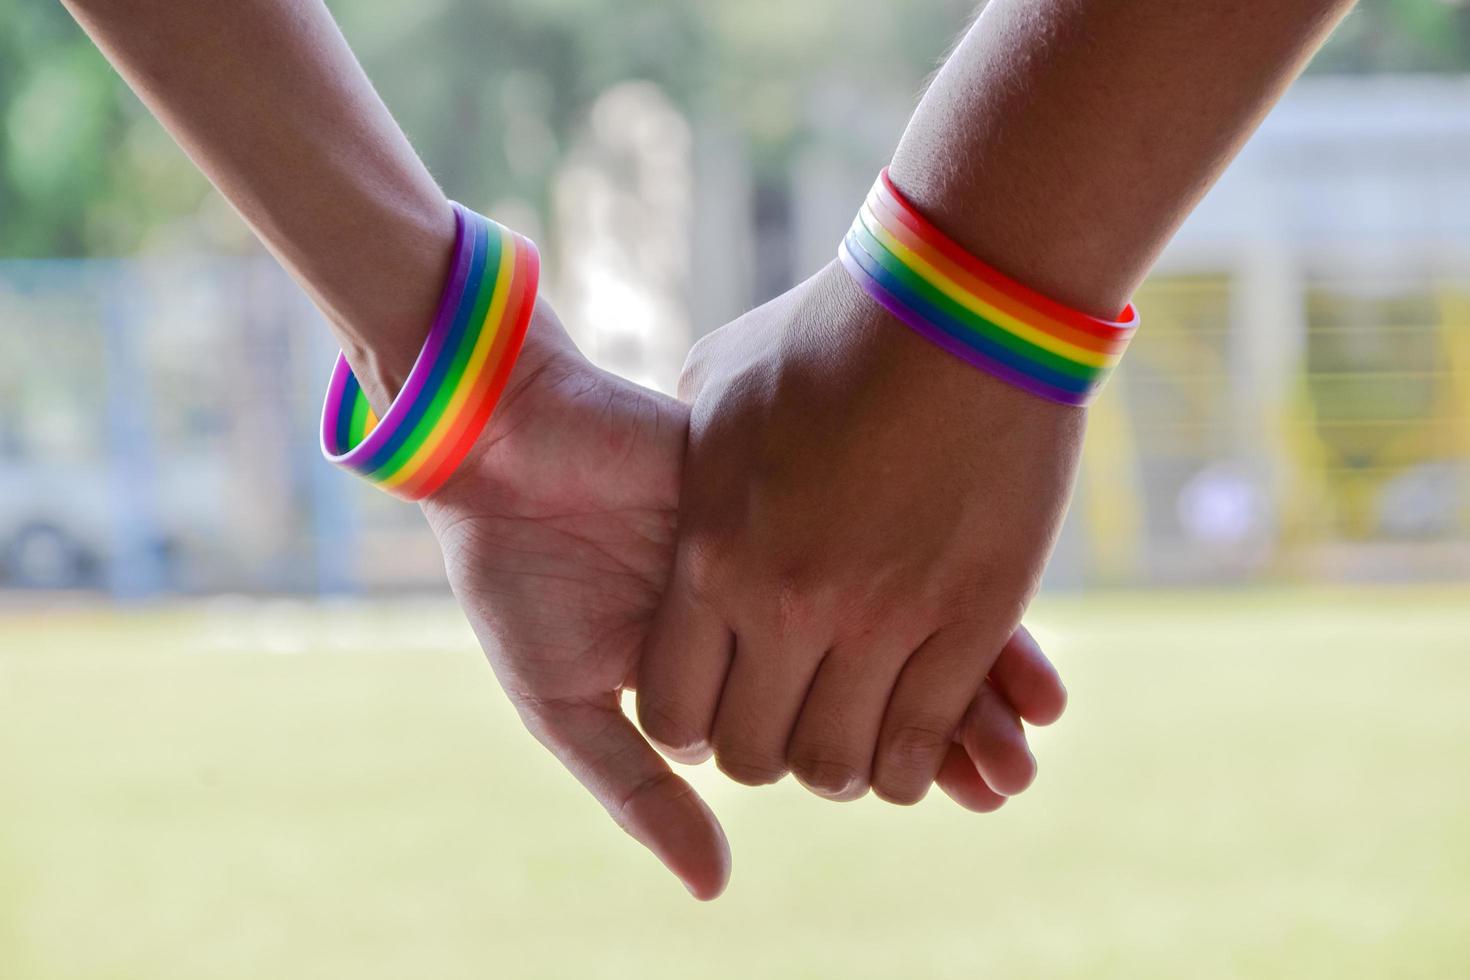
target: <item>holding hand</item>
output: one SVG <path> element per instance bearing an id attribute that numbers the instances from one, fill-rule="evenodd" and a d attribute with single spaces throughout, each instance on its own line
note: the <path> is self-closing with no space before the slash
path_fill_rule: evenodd
<path id="1" fill-rule="evenodd" d="M 886 800 L 915 803 L 942 771 L 960 720 L 988 717 L 983 680 L 1004 649 L 1037 585 L 1068 499 L 1084 426 L 1082 410 L 1040 400 L 988 377 L 905 328 L 869 299 L 835 263 L 797 288 L 701 341 L 690 356 L 680 391 L 693 404 L 674 571 L 640 666 L 638 711 L 646 732 L 676 757 L 698 759 L 712 750 L 721 768 L 739 782 L 773 782 L 790 769 L 815 792 L 849 800 L 872 788 Z M 992 791 L 1023 789 L 1031 774 L 984 770 Z M 1043 723 L 1054 713 L 1010 691 L 1021 716 Z"/>
<path id="2" fill-rule="evenodd" d="M 1034 773 L 1019 718 L 1045 724 L 1065 701 L 1054 671 L 1018 624 L 1050 548 L 1070 488 L 1083 426 L 1083 412 L 1036 399 L 974 370 L 899 324 L 835 266 L 699 344 L 685 374 L 686 407 L 593 368 L 575 350 L 543 303 L 496 411 L 455 473 L 425 503 L 455 590 L 522 718 L 624 826 L 705 899 L 719 893 L 728 875 L 728 849 L 715 818 L 621 714 L 618 695 L 636 673 L 644 729 L 681 759 L 715 753 L 722 768 L 743 782 L 771 782 L 790 768 L 816 791 L 847 800 L 871 785 L 887 800 L 913 802 L 935 781 L 971 809 L 992 809 Z M 926 94 L 893 160 L 919 206 L 1039 290 L 1082 310 L 1117 311 L 1163 243 L 1351 0 L 1200 4 L 991 2 Z M 183 0 L 65 0 L 68 7 L 152 110 L 325 312 L 369 399 L 384 407 L 408 376 L 448 260 L 449 205 L 375 93 L 320 0 L 201 5 Z"/>
<path id="3" fill-rule="evenodd" d="M 450 581 L 501 682 L 531 732 L 564 763 L 629 833 L 650 848 L 701 899 L 720 893 L 729 874 L 729 848 L 713 814 L 647 743 L 619 708 L 619 692 L 632 678 L 674 559 L 680 470 L 688 429 L 688 407 L 593 367 L 573 346 L 548 306 L 540 303 L 505 394 L 470 457 L 423 507 L 445 553 Z M 939 782 L 956 800 L 975 810 L 992 810 L 1028 782 L 1034 767 L 1017 714 L 1042 724 L 1060 715 L 1065 697 L 1054 669 L 1023 631 L 1006 647 L 985 685 L 972 682 L 964 700 L 976 700 L 965 725 L 945 731 L 957 741 Z"/>

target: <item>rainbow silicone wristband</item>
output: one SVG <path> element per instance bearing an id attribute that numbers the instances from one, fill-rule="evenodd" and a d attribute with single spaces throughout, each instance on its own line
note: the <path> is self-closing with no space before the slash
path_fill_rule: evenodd
<path id="1" fill-rule="evenodd" d="M 1115 322 L 1098 318 L 1064 306 L 1016 282 L 972 256 L 923 217 L 895 187 L 884 168 L 839 248 L 839 259 L 861 288 L 903 323 L 945 349 L 998 378 L 1041 397 L 1071 405 L 1087 404 L 1121 357 L 1138 324 L 1137 313 L 1130 303 Z"/>
<path id="2" fill-rule="evenodd" d="M 520 350 L 534 307 L 539 276 L 539 254 L 532 241 L 454 202 L 456 237 L 452 269 L 427 337 L 403 387 L 379 422 L 344 356 L 339 354 L 329 385 L 321 421 L 321 449 L 328 460 L 361 475 L 387 491 L 410 501 L 432 494 L 462 462 L 493 411 Z"/>

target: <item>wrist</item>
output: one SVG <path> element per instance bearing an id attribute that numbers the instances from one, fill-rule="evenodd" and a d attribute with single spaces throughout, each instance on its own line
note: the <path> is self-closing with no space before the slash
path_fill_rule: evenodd
<path id="1" fill-rule="evenodd" d="M 336 230 L 344 242 L 337 247 L 312 250 L 319 257 L 310 268 L 298 263 L 300 278 L 309 285 L 313 299 L 326 316 L 333 332 L 375 410 L 381 414 L 402 387 L 426 339 L 449 275 L 455 248 L 455 217 L 448 201 L 441 198 L 381 214 L 362 214 L 350 225 Z"/>
<path id="2" fill-rule="evenodd" d="M 537 303 L 540 261 L 535 244 L 513 231 L 460 205 L 454 205 L 455 231 L 452 265 L 428 330 L 400 389 L 385 401 L 386 410 L 379 415 L 346 355 L 339 357 L 331 375 L 322 414 L 320 447 L 329 461 L 358 474 L 395 496 L 412 501 L 428 497 L 453 475 L 478 442 L 510 379 Z"/>
<path id="3" fill-rule="evenodd" d="M 851 350 L 855 358 L 875 364 L 868 369 L 907 375 L 912 385 L 926 389 L 937 403 L 949 403 L 958 419 L 972 412 L 1016 420 L 1085 419 L 1086 407 L 1062 404 L 1037 397 L 974 368 L 914 332 L 858 285 L 838 260 L 831 260 L 810 282 L 820 292 L 822 308 L 832 311 L 828 319 L 834 332 L 829 342 Z"/>
<path id="4" fill-rule="evenodd" d="M 1086 406 L 1109 377 L 1137 327 L 1139 317 L 1130 303 L 1114 318 L 1099 318 L 1065 305 L 987 265 L 938 228 L 903 195 L 883 170 L 838 249 L 840 263 L 861 290 L 919 336 L 975 368 L 1036 397 L 1067 405 Z"/>
<path id="5" fill-rule="evenodd" d="M 518 356 L 507 379 L 503 393 L 463 464 L 425 504 L 468 503 L 480 508 L 497 507 L 535 497 L 534 487 L 544 476 L 543 469 L 548 460 L 555 460 L 557 443 L 566 438 L 565 424 L 571 407 L 606 377 L 579 352 L 545 299 L 537 300 Z"/>

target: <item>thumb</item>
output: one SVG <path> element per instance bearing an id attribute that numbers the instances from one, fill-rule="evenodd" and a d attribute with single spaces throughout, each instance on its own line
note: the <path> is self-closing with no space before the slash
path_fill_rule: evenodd
<path id="1" fill-rule="evenodd" d="M 653 852 L 698 900 L 712 900 L 724 890 L 730 874 L 731 859 L 727 839 L 714 814 L 686 781 L 674 773 L 622 712 L 615 693 L 588 698 L 545 700 L 515 697 L 516 706 L 527 727 L 598 800 L 625 831 Z"/>

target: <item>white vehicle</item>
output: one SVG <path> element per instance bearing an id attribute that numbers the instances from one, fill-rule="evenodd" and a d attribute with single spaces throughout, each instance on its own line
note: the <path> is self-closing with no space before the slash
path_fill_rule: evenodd
<path id="1" fill-rule="evenodd" d="M 28 463 L 0 466 L 0 587 L 79 589 L 102 588 L 126 579 L 130 588 L 143 583 L 162 589 L 193 591 L 215 585 L 228 576 L 231 552 L 224 467 L 217 460 L 170 460 L 145 477 L 148 485 L 131 488 L 105 465 Z"/>

